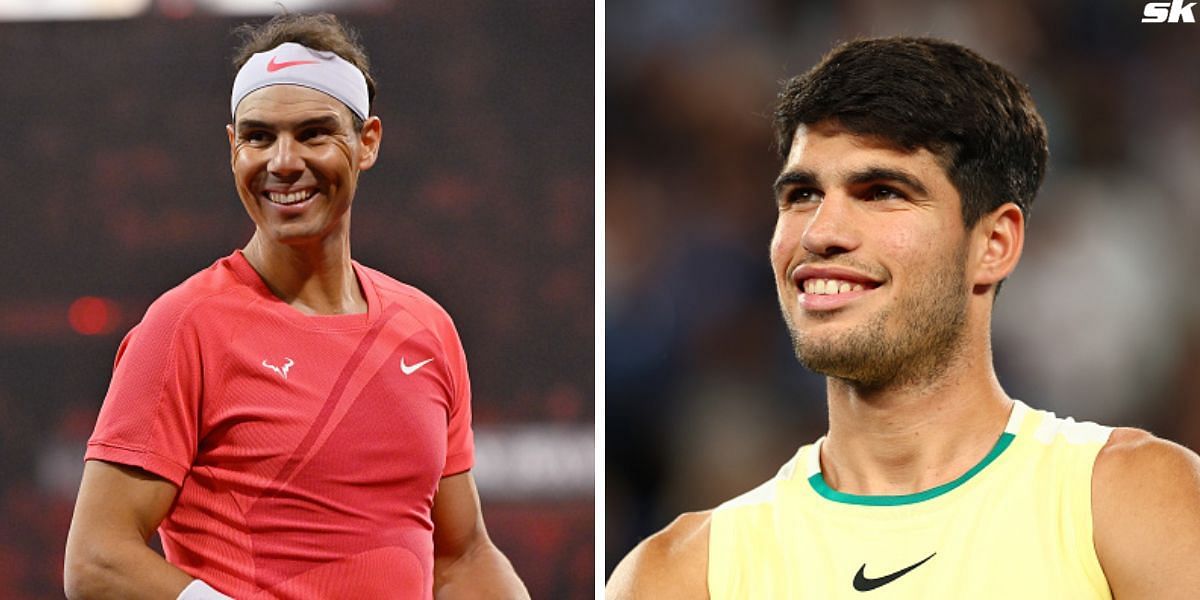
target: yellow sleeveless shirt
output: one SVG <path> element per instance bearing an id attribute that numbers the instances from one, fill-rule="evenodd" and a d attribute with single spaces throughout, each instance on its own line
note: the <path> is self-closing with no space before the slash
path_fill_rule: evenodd
<path id="1" fill-rule="evenodd" d="M 980 463 L 952 482 L 915 494 L 892 496 L 862 496 L 838 492 L 827 485 L 820 472 L 819 451 L 821 440 L 801 448 L 773 479 L 714 510 L 710 521 L 708 584 L 712 599 L 958 599 L 1112 599 L 1093 546 L 1091 506 L 1091 474 L 1096 455 L 1108 440 L 1111 428 L 1035 410 L 1017 400 L 1005 430 L 992 450 Z"/>

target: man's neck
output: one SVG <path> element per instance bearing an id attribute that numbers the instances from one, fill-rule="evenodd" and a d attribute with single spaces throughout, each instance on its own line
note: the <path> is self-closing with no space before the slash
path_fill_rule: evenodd
<path id="1" fill-rule="evenodd" d="M 303 313 L 318 315 L 355 314 L 367 312 L 367 304 L 351 263 L 348 236 L 330 236 L 320 242 L 308 245 L 290 245 L 273 242 L 257 231 L 242 252 L 273 294 Z"/>
<path id="2" fill-rule="evenodd" d="M 828 385 L 830 429 L 821 451 L 822 473 L 829 485 L 842 492 L 869 495 L 894 495 L 916 493 L 954 480 L 979 462 L 991 449 L 1003 431 L 1012 407 L 1012 401 L 1001 388 L 993 371 L 990 354 L 986 350 L 974 356 L 987 357 L 975 364 L 955 364 L 933 380 L 908 384 L 894 389 L 860 390 L 849 383 L 830 378 Z"/>

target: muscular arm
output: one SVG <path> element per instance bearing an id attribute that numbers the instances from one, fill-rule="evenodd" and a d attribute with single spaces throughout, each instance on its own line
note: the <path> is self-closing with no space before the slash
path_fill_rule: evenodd
<path id="1" fill-rule="evenodd" d="M 67 540 L 64 577 L 65 593 L 70 598 L 174 599 L 193 578 L 167 562 L 147 545 L 148 539 L 172 506 L 177 490 L 172 483 L 140 470 L 91 459 L 86 463 L 79 493 Z"/>
<path id="2" fill-rule="evenodd" d="M 1093 474 L 1093 500 L 1094 540 L 1097 554 L 1116 600 L 1152 598 L 1165 600 L 1195 598 L 1200 586 L 1200 568 L 1196 559 L 1200 554 L 1200 457 L 1183 447 L 1138 430 L 1118 428 L 1098 456 Z"/>
<path id="3" fill-rule="evenodd" d="M 469 598 L 528 599 L 529 595 L 507 558 L 493 545 L 487 534 L 474 481 L 469 471 L 442 479 L 435 497 L 432 515 L 434 523 L 434 592 L 437 599 Z"/>
<path id="4" fill-rule="evenodd" d="M 605 593 L 606 600 L 637 600 L 644 599 L 683 600 L 708 599 L 707 575 L 710 511 L 682 515 L 664 529 L 643 541 L 618 564 L 608 581 Z"/>

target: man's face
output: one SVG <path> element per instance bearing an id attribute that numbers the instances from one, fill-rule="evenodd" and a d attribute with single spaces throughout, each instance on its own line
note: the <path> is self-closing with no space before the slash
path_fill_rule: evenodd
<path id="1" fill-rule="evenodd" d="M 779 214 L 770 252 L 782 311 L 791 333 L 798 359 L 812 370 L 870 389 L 931 380 L 963 344 L 969 288 L 965 272 L 968 244 L 961 216 L 961 198 L 932 153 L 924 149 L 907 153 L 878 140 L 851 134 L 825 122 L 797 130 L 786 164 L 776 185 Z"/>
<path id="2" fill-rule="evenodd" d="M 273 85 L 255 91 L 245 97 L 238 106 L 235 123 L 227 128 L 231 147 L 231 163 L 237 189 L 244 206 L 260 232 L 270 240 L 286 244 L 304 244 L 324 240 L 332 231 L 348 227 L 348 212 L 354 195 L 359 172 L 372 166 L 376 158 L 381 131 L 378 119 L 373 117 L 368 120 L 361 133 L 355 131 L 349 109 L 332 97 L 313 89 L 291 85 Z"/>

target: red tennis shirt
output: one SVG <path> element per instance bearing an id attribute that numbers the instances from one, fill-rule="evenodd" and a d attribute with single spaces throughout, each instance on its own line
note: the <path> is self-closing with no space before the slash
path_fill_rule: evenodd
<path id="1" fill-rule="evenodd" d="M 433 580 L 432 503 L 440 478 L 469 470 L 473 463 L 469 381 L 464 353 L 453 323 L 444 310 L 422 292 L 354 262 L 354 269 L 369 307 L 364 315 L 304 316 L 273 295 L 239 250 L 187 280 L 155 301 L 119 347 L 113 377 L 85 457 L 138 467 L 168 480 L 179 488 L 176 502 L 159 529 L 167 561 L 236 598 L 431 598 Z"/>

